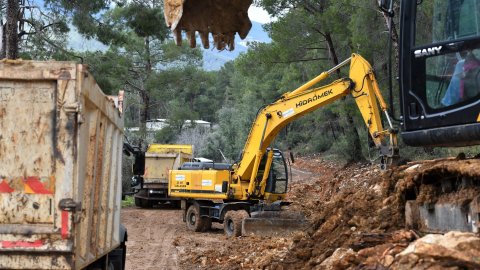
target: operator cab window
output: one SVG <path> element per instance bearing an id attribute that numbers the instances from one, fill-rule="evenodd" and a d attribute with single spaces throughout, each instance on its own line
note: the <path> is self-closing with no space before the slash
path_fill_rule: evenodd
<path id="1" fill-rule="evenodd" d="M 272 193 L 279 194 L 281 194 L 286 193 L 287 189 L 287 180 L 288 178 L 284 160 L 282 156 L 280 154 L 274 153 L 274 156 L 272 162 L 272 177 L 274 180 L 275 185 L 273 190 Z"/>
<path id="2" fill-rule="evenodd" d="M 479 42 L 472 43 L 467 41 L 477 38 L 480 33 L 480 0 L 438 0 L 434 1 L 417 1 L 415 44 L 415 60 L 422 59 L 417 66 L 424 66 L 424 72 L 415 72 L 413 76 L 413 86 L 419 89 L 425 89 L 425 92 L 418 95 L 427 102 L 429 109 L 438 110 L 444 108 L 464 105 L 479 99 L 480 95 L 480 46 Z"/>

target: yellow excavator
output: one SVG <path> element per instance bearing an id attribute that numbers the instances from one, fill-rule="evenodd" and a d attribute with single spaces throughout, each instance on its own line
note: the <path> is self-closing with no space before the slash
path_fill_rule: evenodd
<path id="1" fill-rule="evenodd" d="M 184 216 L 188 228 L 194 231 L 202 231 L 208 229 L 212 222 L 224 223 L 224 232 L 229 236 L 238 236 L 242 234 L 264 234 L 268 232 L 286 232 L 297 229 L 306 222 L 298 215 L 281 211 L 287 190 L 288 180 L 288 172 L 282 152 L 270 147 L 283 127 L 295 120 L 315 110 L 351 94 L 355 100 L 371 136 L 385 164 L 389 163 L 398 153 L 396 132 L 391 123 L 386 104 L 379 90 L 372 68 L 368 62 L 359 55 L 353 53 L 351 57 L 328 71 L 322 73 L 315 78 L 293 91 L 284 94 L 276 101 L 260 109 L 252 126 L 239 163 L 233 165 L 221 163 L 203 162 L 186 162 L 177 170 L 171 170 L 169 177 L 169 196 L 182 198 L 182 207 L 185 211 Z M 337 80 L 324 86 L 315 88 L 313 86 L 347 64 L 351 64 L 349 77 Z M 380 112 L 383 112 L 389 126 L 385 129 L 382 124 Z"/>
<path id="2" fill-rule="evenodd" d="M 355 99 L 371 135 L 380 151 L 385 164 L 397 154 L 396 133 L 392 126 L 390 116 L 400 124 L 400 135 L 406 145 L 422 147 L 446 147 L 480 145 L 480 0 L 401 0 L 399 19 L 400 24 L 399 47 L 399 92 L 400 108 L 398 117 L 392 112 L 388 116 L 386 104 L 381 97 L 370 65 L 358 55 L 351 56 L 350 77 L 319 88 L 311 88 L 316 83 L 328 76 L 329 72 L 323 73 L 310 82 L 296 90 L 286 94 L 279 100 L 261 109 L 253 125 L 240 162 L 232 168 L 211 171 L 217 172 L 224 171 L 223 177 L 212 175 L 207 178 L 193 175 L 194 171 L 184 170 L 183 175 L 191 180 L 183 182 L 182 173 L 173 170 L 172 175 L 179 184 L 171 186 L 172 195 L 184 196 L 191 202 L 198 207 L 187 210 L 187 225 L 209 224 L 212 220 L 224 222 L 229 211 L 243 211 L 240 216 L 246 217 L 247 207 L 233 208 L 216 203 L 211 199 L 220 199 L 232 205 L 236 203 L 256 205 L 263 200 L 283 199 L 284 193 L 271 188 L 277 186 L 273 175 L 275 160 L 283 158 L 280 152 L 268 148 L 275 136 L 285 124 L 300 116 L 350 93 Z M 477 166 L 465 173 L 451 160 L 429 171 L 422 171 L 405 192 L 405 209 L 406 223 L 415 228 L 436 232 L 454 230 L 479 232 L 480 228 L 480 197 L 478 191 L 462 195 L 462 204 L 440 199 L 426 203 L 419 199 L 423 191 L 435 191 L 436 196 L 447 195 L 471 188 L 478 189 L 480 182 L 480 171 Z M 209 47 L 209 35 L 213 36 L 213 43 L 217 49 L 234 49 L 234 40 L 237 32 L 242 39 L 247 35 L 251 26 L 247 12 L 253 0 L 165 0 L 165 19 L 176 37 L 177 43 L 181 43 L 182 31 L 186 32 L 191 47 L 196 46 L 195 35 L 199 33 L 204 47 Z M 394 0 L 379 0 L 379 7 L 392 21 Z M 381 109 L 385 114 L 389 129 L 383 130 L 379 116 L 381 111 L 376 107 L 375 98 L 379 100 Z M 207 212 L 196 199 L 200 197 L 210 204 Z M 237 218 L 233 223 L 227 220 L 227 230 L 238 232 L 235 226 Z M 208 191 L 198 184 L 209 183 L 213 184 Z M 392 92 L 390 88 L 390 109 L 393 109 Z M 465 160 L 471 167 L 476 161 Z M 197 179 L 209 180 L 204 183 Z"/>

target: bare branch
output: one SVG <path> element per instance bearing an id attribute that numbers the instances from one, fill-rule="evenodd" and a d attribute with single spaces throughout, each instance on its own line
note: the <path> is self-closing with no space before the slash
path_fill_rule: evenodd
<path id="1" fill-rule="evenodd" d="M 125 83 L 133 88 L 139 92 L 145 92 L 145 90 L 136 85 L 128 80 L 126 80 Z"/>

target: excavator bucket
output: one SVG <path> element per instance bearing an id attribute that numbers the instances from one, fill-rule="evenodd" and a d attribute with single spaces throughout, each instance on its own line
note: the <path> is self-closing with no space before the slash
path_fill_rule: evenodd
<path id="1" fill-rule="evenodd" d="M 284 211 L 261 211 L 257 212 L 252 212 L 250 217 L 243 220 L 242 227 L 242 235 L 253 235 L 251 234 L 262 236 L 285 236 L 292 233 L 292 232 L 299 231 L 306 229 L 307 223 L 304 215 L 298 212 Z"/>
<path id="2" fill-rule="evenodd" d="M 164 0 L 164 7 L 165 19 L 168 27 L 170 27 L 174 35 L 177 45 L 181 45 L 182 41 L 182 31 L 186 31 L 186 36 L 192 48 L 196 46 L 196 32 L 200 33 L 199 34 L 204 48 L 209 48 L 209 35 L 212 34 L 214 46 L 219 50 L 223 50 L 227 47 L 230 51 L 234 49 L 234 43 L 235 35 L 237 32 L 241 39 L 245 38 L 250 30 L 252 25 L 248 17 L 248 7 L 252 4 L 252 0 L 188 0 Z"/>

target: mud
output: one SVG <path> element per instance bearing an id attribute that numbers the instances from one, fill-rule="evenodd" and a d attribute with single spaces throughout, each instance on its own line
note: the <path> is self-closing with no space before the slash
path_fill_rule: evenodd
<path id="1" fill-rule="evenodd" d="M 143 209 L 133 207 L 122 209 L 121 218 L 122 223 L 127 229 L 128 234 L 126 270 L 141 269 L 149 270 L 158 269 L 172 269 L 170 270 L 180 269 L 177 256 L 178 251 L 173 244 L 174 238 L 179 235 L 187 233 L 181 217 L 181 212 L 177 209 L 166 208 L 162 209 Z"/>

